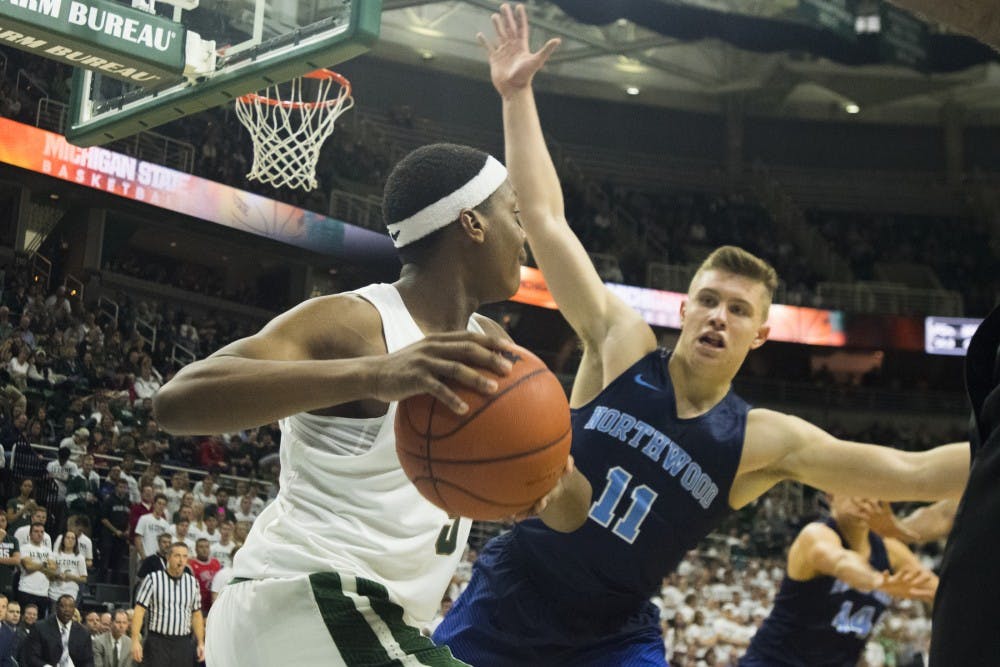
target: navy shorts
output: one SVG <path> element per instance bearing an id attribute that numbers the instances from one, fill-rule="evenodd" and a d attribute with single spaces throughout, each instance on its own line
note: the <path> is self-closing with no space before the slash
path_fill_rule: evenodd
<path id="1" fill-rule="evenodd" d="M 570 609 L 540 595 L 510 543 L 510 534 L 505 534 L 488 543 L 476 561 L 470 583 L 433 634 L 434 643 L 448 645 L 456 658 L 471 664 L 493 667 L 608 667 L 667 667 L 663 639 L 655 606 L 643 606 L 614 633 L 587 633 L 572 625 L 591 613 L 596 619 L 600 611 L 600 599 L 595 600 L 594 610 Z"/>

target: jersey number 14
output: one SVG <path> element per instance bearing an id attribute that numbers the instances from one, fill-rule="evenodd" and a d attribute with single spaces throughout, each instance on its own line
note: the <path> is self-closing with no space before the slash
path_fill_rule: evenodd
<path id="1" fill-rule="evenodd" d="M 640 531 L 641 526 L 658 494 L 645 484 L 634 488 L 630 494 L 631 503 L 624 515 L 615 522 L 612 531 L 615 535 L 629 543 L 634 543 Z M 607 472 L 608 482 L 599 498 L 591 507 L 588 517 L 607 528 L 614 518 L 616 509 L 622 499 L 633 476 L 618 465 Z"/>
<path id="2" fill-rule="evenodd" d="M 853 603 L 849 600 L 843 602 L 841 608 L 831 623 L 838 633 L 845 634 L 853 634 L 861 639 L 866 638 L 872 629 L 875 613 L 875 607 L 868 605 L 864 606 L 852 615 Z"/>

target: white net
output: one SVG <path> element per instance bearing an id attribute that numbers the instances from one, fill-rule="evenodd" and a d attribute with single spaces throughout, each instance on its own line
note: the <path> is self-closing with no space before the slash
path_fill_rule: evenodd
<path id="1" fill-rule="evenodd" d="M 341 76 L 326 70 L 319 70 L 281 86 L 275 85 L 258 94 L 245 95 L 236 100 L 236 114 L 253 138 L 253 163 L 247 178 L 278 187 L 301 188 L 306 191 L 317 188 L 316 165 L 322 145 L 333 131 L 337 118 L 354 105 L 349 82 Z"/>

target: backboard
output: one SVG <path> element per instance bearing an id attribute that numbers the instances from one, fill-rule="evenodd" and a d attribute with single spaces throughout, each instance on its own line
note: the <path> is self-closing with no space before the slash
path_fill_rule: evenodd
<path id="1" fill-rule="evenodd" d="M 378 37 L 381 17 L 381 0 L 168 0 L 174 3 L 152 5 L 152 0 L 133 0 L 133 6 L 141 5 L 174 22 L 187 41 L 189 66 L 192 59 L 192 42 L 201 43 L 210 56 L 188 76 L 179 75 L 151 88 L 89 70 L 75 69 L 66 138 L 80 146 L 98 145 L 146 130 L 181 117 L 233 101 L 237 97 L 347 60 L 368 50 Z"/>

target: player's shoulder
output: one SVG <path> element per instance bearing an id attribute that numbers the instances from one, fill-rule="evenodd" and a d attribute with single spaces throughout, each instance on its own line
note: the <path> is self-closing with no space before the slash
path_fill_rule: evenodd
<path id="1" fill-rule="evenodd" d="M 295 355 L 316 359 L 346 358 L 384 352 L 381 315 L 374 305 L 356 294 L 348 292 L 308 299 L 273 319 L 254 337 L 263 342 L 285 343 L 294 342 L 300 352 Z"/>
<path id="2" fill-rule="evenodd" d="M 486 316 L 479 313 L 473 313 L 473 319 L 486 334 L 500 337 L 507 340 L 511 340 L 511 338 L 504 328 L 494 320 Z"/>
<path id="3" fill-rule="evenodd" d="M 801 529 L 796 539 L 810 542 L 827 541 L 834 539 L 839 542 L 840 538 L 835 530 L 825 523 L 820 521 L 812 521 Z"/>

